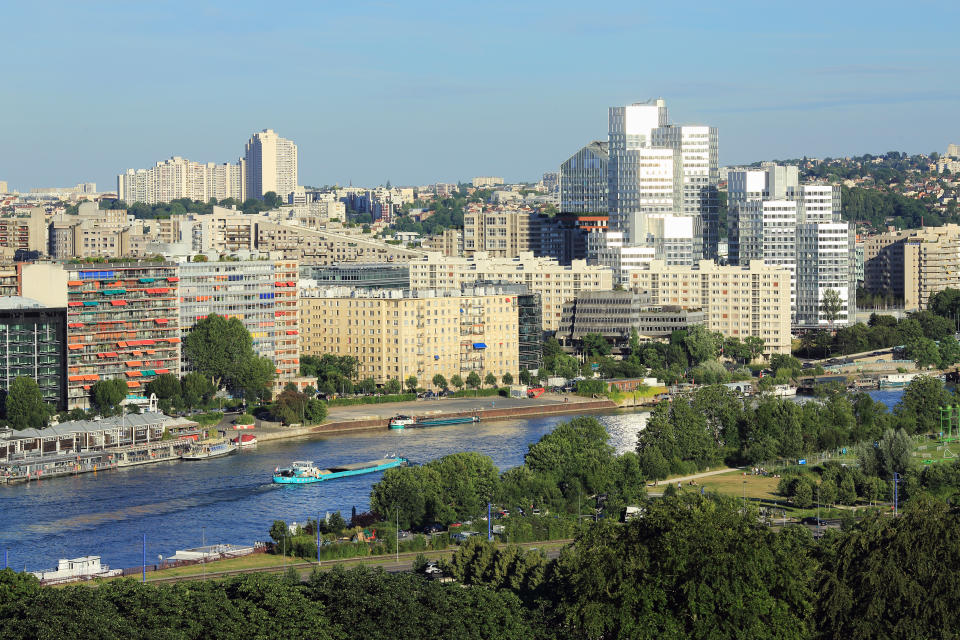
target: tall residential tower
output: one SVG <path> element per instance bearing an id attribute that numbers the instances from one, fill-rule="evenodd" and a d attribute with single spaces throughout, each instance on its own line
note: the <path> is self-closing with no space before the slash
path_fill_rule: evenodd
<path id="1" fill-rule="evenodd" d="M 270 128 L 254 134 L 247 143 L 243 160 L 245 183 L 245 197 L 262 199 L 265 194 L 272 191 L 284 200 L 295 190 L 298 180 L 298 157 L 297 146 L 290 140 L 280 137 Z"/>

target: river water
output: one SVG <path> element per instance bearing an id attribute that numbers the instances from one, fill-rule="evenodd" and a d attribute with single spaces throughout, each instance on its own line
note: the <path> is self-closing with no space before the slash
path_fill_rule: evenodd
<path id="1" fill-rule="evenodd" d="M 293 439 L 261 443 L 256 449 L 213 460 L 197 462 L 171 462 L 0 487 L 0 555 L 6 551 L 9 565 L 16 569 L 38 570 L 55 567 L 58 559 L 100 554 L 104 563 L 116 568 L 132 567 L 141 563 L 143 534 L 147 533 L 147 562 L 152 563 L 181 549 L 215 543 L 250 543 L 268 538 L 267 532 L 273 520 L 300 521 L 337 509 L 348 519 L 354 505 L 360 513 L 368 509 L 370 488 L 382 475 L 376 473 L 305 486 L 274 486 L 270 477 L 274 467 L 287 465 L 294 460 L 311 460 L 325 466 L 377 459 L 394 452 L 418 464 L 458 451 L 476 451 L 490 456 L 501 471 L 520 464 L 529 447 L 568 416 L 554 416 L 391 432 L 387 430 L 357 434 Z M 617 412 L 597 416 L 610 433 L 612 445 L 620 452 L 633 449 L 646 419 L 647 412 Z M 903 390 L 869 392 L 872 397 L 892 408 L 899 400 Z"/>
<path id="2" fill-rule="evenodd" d="M 296 460 L 313 460 L 321 467 L 377 459 L 394 452 L 418 464 L 459 451 L 474 451 L 489 455 L 501 470 L 520 464 L 528 448 L 568 416 L 560 416 L 397 431 L 382 431 L 326 437 L 300 438 L 262 443 L 255 449 L 208 461 L 164 463 L 0 487 L 0 556 L 6 551 L 10 567 L 32 571 L 56 567 L 57 559 L 99 554 L 111 568 L 135 567 L 142 562 L 142 535 L 147 534 L 147 563 L 156 563 L 160 554 L 167 558 L 179 549 L 200 546 L 205 534 L 206 543 L 248 543 L 265 539 L 273 520 L 299 521 L 338 509 L 348 520 L 353 506 L 360 512 L 368 509 L 370 488 L 381 476 L 380 472 L 306 486 L 279 486 L 271 483 L 272 470 Z M 611 434 L 611 442 L 619 451 L 632 450 L 647 413 L 618 412 L 597 416 Z"/>

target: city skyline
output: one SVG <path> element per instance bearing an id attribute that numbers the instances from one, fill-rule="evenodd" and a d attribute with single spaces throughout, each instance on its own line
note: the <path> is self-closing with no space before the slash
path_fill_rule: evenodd
<path id="1" fill-rule="evenodd" d="M 801 156 L 820 157 L 903 151 L 926 154 L 960 138 L 957 114 L 960 94 L 946 82 L 960 55 L 945 45 L 960 14 L 955 7 L 937 6 L 893 13 L 854 4 L 829 5 L 829 20 L 816 4 L 800 11 L 751 3 L 738 12 L 703 4 L 693 8 L 694 22 L 667 7 L 601 6 L 585 18 L 573 4 L 489 7 L 484 13 L 438 11 L 439 5 L 424 2 L 414 7 L 273 7 L 268 25 L 251 5 L 214 4 L 188 14 L 186 6 L 130 7 L 107 13 L 62 3 L 41 12 L 25 4 L 8 8 L 10 24 L 42 24 L 44 47 L 31 46 L 27 30 L 13 30 L 5 42 L 13 98 L 0 105 L 0 117 L 11 124 L 0 160 L 0 178 L 18 190 L 91 181 L 106 187 L 127 167 L 149 167 L 175 155 L 203 163 L 235 161 L 251 133 L 270 127 L 300 146 L 300 183 L 313 185 L 452 182 L 478 175 L 502 175 L 509 181 L 533 180 L 552 170 L 590 140 L 605 138 L 607 108 L 663 96 L 670 103 L 671 120 L 718 127 L 721 166 Z M 215 75 L 176 71 L 205 59 Z M 669 52 L 647 62 L 643 50 Z M 575 45 L 574 54 L 557 55 L 557 48 Z M 108 70 L 112 82 L 93 82 Z"/>

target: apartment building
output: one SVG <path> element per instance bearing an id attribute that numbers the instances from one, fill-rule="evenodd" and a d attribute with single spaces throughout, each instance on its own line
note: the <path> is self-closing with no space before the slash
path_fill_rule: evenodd
<path id="1" fill-rule="evenodd" d="M 446 256 L 459 256 L 463 255 L 463 234 L 461 230 L 457 229 L 445 229 L 443 232 L 425 239 L 423 246 L 426 249 L 439 252 Z"/>
<path id="2" fill-rule="evenodd" d="M 505 372 L 517 377 L 520 369 L 518 300 L 516 295 L 492 285 L 461 290 L 443 289 L 407 291 L 395 289 L 360 289 L 337 287 L 303 290 L 300 300 L 302 322 L 301 352 L 310 355 L 331 354 L 356 357 L 359 363 L 358 374 L 360 378 L 373 378 L 380 385 L 393 378 L 404 382 L 410 376 L 415 376 L 422 387 L 431 387 L 433 375 L 442 374 L 448 381 L 456 374 L 465 379 L 473 371 L 482 378 L 491 372 L 499 379 Z"/>
<path id="3" fill-rule="evenodd" d="M 765 342 L 764 354 L 790 353 L 791 337 L 790 272 L 783 267 L 765 264 L 761 261 L 752 261 L 746 266 L 721 266 L 712 261 L 700 261 L 697 266 L 670 266 L 661 261 L 652 261 L 647 269 L 634 271 L 630 275 L 630 288 L 643 295 L 650 306 L 668 306 L 689 309 L 702 309 L 706 317 L 705 323 L 710 330 L 741 339 L 751 336 L 759 337 Z"/>
<path id="4" fill-rule="evenodd" d="M 481 176 L 472 178 L 472 186 L 478 188 L 488 188 L 504 184 L 504 181 L 502 177 L 490 176 Z"/>
<path id="5" fill-rule="evenodd" d="M 584 290 L 608 290 L 613 288 L 613 276 L 610 268 L 597 265 L 588 265 L 585 260 L 575 260 L 569 265 L 562 265 L 555 259 L 535 256 L 528 252 L 514 258 L 496 258 L 479 251 L 473 257 L 453 258 L 431 253 L 425 259 L 410 262 L 410 286 L 415 289 L 457 289 L 474 282 L 513 283 L 526 285 L 530 291 L 540 295 L 542 307 L 543 331 L 554 331 L 558 329 L 562 313 L 562 305 Z"/>
<path id="6" fill-rule="evenodd" d="M 45 213 L 41 207 L 33 207 L 25 215 L 16 214 L 0 217 L 0 251 L 12 258 L 17 250 L 47 252 L 47 237 Z"/>
<path id="7" fill-rule="evenodd" d="M 949 224 L 944 226 L 889 232 L 866 238 L 864 249 L 864 288 L 870 292 L 888 294 L 903 299 L 905 309 L 909 311 L 925 308 L 931 296 L 947 287 L 960 288 L 960 225 Z"/>
<path id="8" fill-rule="evenodd" d="M 185 339 L 195 324 L 212 313 L 228 318 L 238 318 L 251 334 L 255 352 L 274 361 L 277 375 L 275 385 L 278 391 L 288 382 L 299 375 L 298 266 L 297 261 L 249 260 L 214 262 L 183 262 L 179 264 L 180 288 L 180 335 Z M 183 368 L 188 369 L 190 364 L 184 361 Z"/>
<path id="9" fill-rule="evenodd" d="M 281 137 L 269 128 L 253 134 L 246 144 L 244 157 L 241 162 L 244 180 L 244 199 L 249 198 L 263 199 L 266 193 L 273 192 L 285 201 L 298 185 L 298 147 L 290 140 Z"/>
<path id="10" fill-rule="evenodd" d="M 144 391 L 145 385 L 163 373 L 180 375 L 181 339 L 179 324 L 179 277 L 177 265 L 173 263 L 143 261 L 136 262 L 87 265 L 72 263 L 63 265 L 67 280 L 67 408 L 90 409 L 90 389 L 96 381 L 121 378 L 126 381 L 129 399 L 145 400 Z M 28 286 L 26 275 L 24 281 L 25 294 Z"/>
<path id="11" fill-rule="evenodd" d="M 245 199 L 244 192 L 243 170 L 241 164 L 231 164 L 199 163 L 175 156 L 167 160 L 157 162 L 155 167 L 147 169 L 129 169 L 117 177 L 117 193 L 120 200 L 128 203 L 141 202 L 147 204 L 165 203 L 176 199 L 185 198 L 207 202 L 211 198 L 217 199 L 234 198 L 241 201 Z"/>
<path id="12" fill-rule="evenodd" d="M 795 316 L 794 323 L 802 327 L 827 327 L 842 326 L 854 323 L 856 312 L 856 268 L 855 261 L 856 249 L 855 232 L 847 223 L 807 222 L 798 225 L 796 238 L 797 262 Z M 824 295 L 830 290 L 835 291 L 841 302 L 841 309 L 835 318 L 828 317 L 823 308 Z"/>
<path id="13" fill-rule="evenodd" d="M 367 236 L 350 234 L 261 221 L 255 224 L 256 246 L 260 251 L 281 251 L 285 257 L 306 263 L 327 265 L 344 262 L 388 262 L 413 260 L 427 256 L 428 251 L 390 244 Z"/>
<path id="14" fill-rule="evenodd" d="M 487 211 L 466 212 L 464 216 L 463 241 L 463 254 L 469 257 L 478 251 L 482 251 L 493 257 L 501 257 L 512 258 L 530 250 L 530 213 L 519 211 Z"/>
<path id="15" fill-rule="evenodd" d="M 58 410 L 67 408 L 66 307 L 48 307 L 35 300 L 21 297 L 0 296 L 0 389 L 9 390 L 11 382 L 18 377 L 27 377 L 36 381 L 45 403 Z"/>

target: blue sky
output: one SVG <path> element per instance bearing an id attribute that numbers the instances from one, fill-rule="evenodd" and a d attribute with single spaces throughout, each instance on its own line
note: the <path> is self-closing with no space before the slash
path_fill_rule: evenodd
<path id="1" fill-rule="evenodd" d="M 178 155 L 202 162 L 236 161 L 250 133 L 268 127 L 298 143 L 302 184 L 417 184 L 499 174 L 510 180 L 532 180 L 549 171 L 590 140 L 606 138 L 606 107 L 663 96 L 674 121 L 719 126 L 721 164 L 807 155 L 817 157 L 864 153 L 944 151 L 947 142 L 960 142 L 960 51 L 956 39 L 960 8 L 953 2 L 684 2 L 536 2 L 263 3 L 198 1 L 189 3 L 11 2 L 3 10 L 0 179 L 19 189 L 94 181 L 114 189 L 116 173 Z"/>

